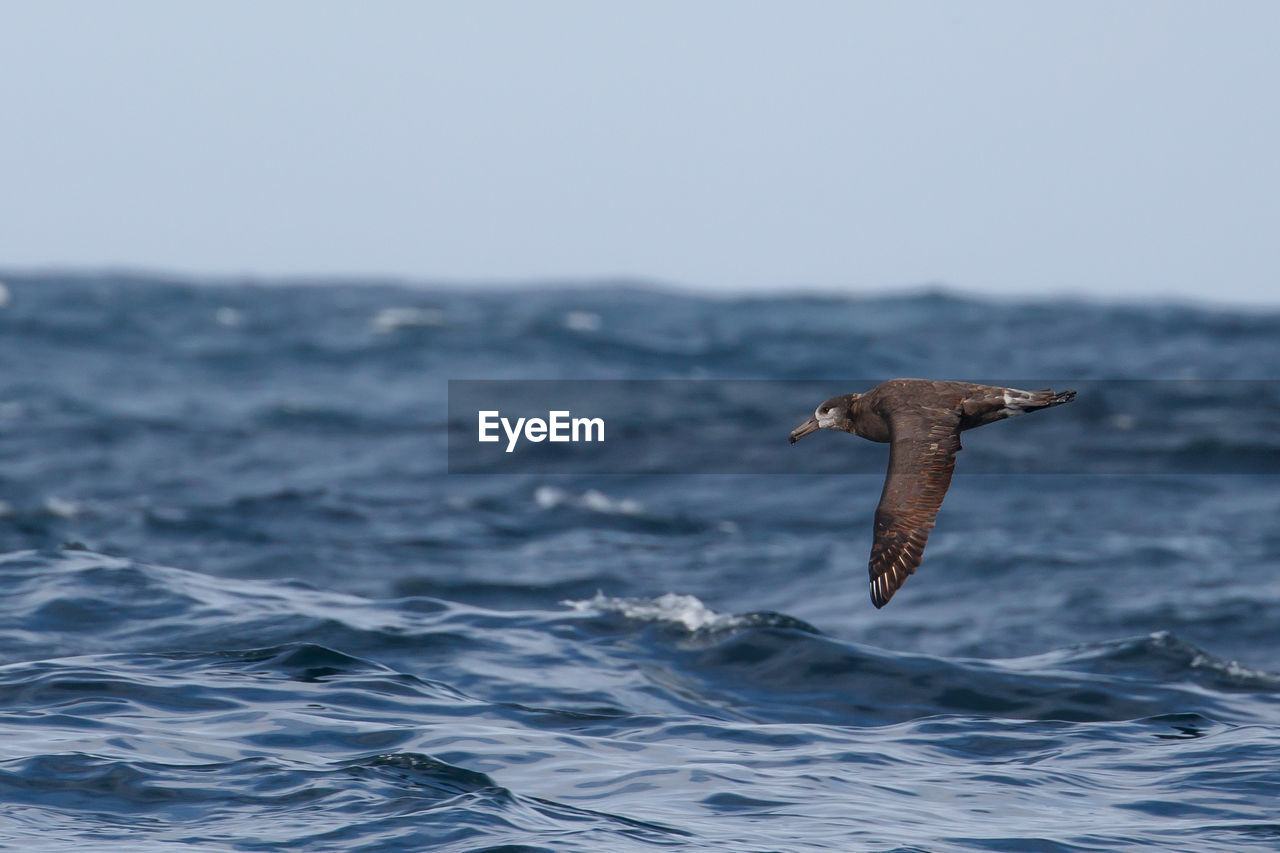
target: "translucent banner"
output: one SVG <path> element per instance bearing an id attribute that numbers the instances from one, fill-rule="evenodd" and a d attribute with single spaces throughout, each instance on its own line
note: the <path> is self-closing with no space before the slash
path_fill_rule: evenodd
<path id="1" fill-rule="evenodd" d="M 543 474 L 807 474 L 884 473 L 889 446 L 832 430 L 820 430 L 793 445 L 788 437 L 824 400 L 844 393 L 867 392 L 882 380 L 852 379 L 812 381 L 717 380 L 617 380 L 570 381 L 472 380 L 449 382 L 448 462 L 450 474 L 538 473 Z M 1075 401 L 964 431 L 957 469 L 970 474 L 1280 474 L 1280 380 L 1134 380 L 988 379 L 981 384 L 1022 389 L 1077 390 Z"/>

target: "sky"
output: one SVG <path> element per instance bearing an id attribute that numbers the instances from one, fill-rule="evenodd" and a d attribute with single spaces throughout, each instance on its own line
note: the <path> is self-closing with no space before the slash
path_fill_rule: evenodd
<path id="1" fill-rule="evenodd" d="M 429 282 L 474 283 L 631 278 L 716 290 L 874 290 L 939 285 L 992 294 L 1156 297 L 1280 304 L 1280 2 L 853 2 L 718 0 L 467 2 L 235 2 L 0 0 L 0 269 L 123 267 L 210 276 L 378 276 Z"/>

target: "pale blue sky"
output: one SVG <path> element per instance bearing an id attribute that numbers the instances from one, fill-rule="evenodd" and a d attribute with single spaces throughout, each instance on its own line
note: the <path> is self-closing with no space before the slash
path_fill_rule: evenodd
<path id="1" fill-rule="evenodd" d="M 1002 294 L 1080 293 L 1280 302 L 1280 2 L 1131 2 L 599 2 L 58 2 L 0 4 L 0 268 L 124 266 L 209 274 L 387 274 L 419 280 L 480 281 L 631 275 L 702 287 L 878 289 L 931 282 Z"/>

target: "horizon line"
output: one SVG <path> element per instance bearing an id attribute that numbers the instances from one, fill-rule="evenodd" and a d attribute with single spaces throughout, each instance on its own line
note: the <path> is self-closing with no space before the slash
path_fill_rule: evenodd
<path id="1" fill-rule="evenodd" d="M 1215 310 L 1240 310 L 1269 313 L 1280 311 L 1280 291 L 1274 300 L 1222 297 L 1211 298 L 1181 293 L 1150 293 L 1112 288 L 1106 294 L 1065 286 L 1013 291 L 952 284 L 942 280 L 881 284 L 850 283 L 846 285 L 780 284 L 748 284 L 724 286 L 674 280 L 654 275 L 627 273 L 604 273 L 597 275 L 530 275 L 526 277 L 490 276 L 433 278 L 394 273 L 316 272 L 281 273 L 239 272 L 201 272 L 133 264 L 0 266 L 0 287 L 12 280 L 65 278 L 84 280 L 116 278 L 135 281 L 208 287 L 256 286 L 295 287 L 379 286 L 412 290 L 500 292 L 537 289 L 567 291 L 596 289 L 630 290 L 712 298 L 845 299 L 872 299 L 942 297 L 965 301 L 996 303 L 1049 304 L 1073 303 L 1122 307 L 1147 304 Z"/>

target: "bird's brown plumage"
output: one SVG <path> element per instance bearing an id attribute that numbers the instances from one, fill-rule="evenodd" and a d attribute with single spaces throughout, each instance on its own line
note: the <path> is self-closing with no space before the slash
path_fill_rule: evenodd
<path id="1" fill-rule="evenodd" d="M 1012 416 L 1072 401 L 1076 392 L 1028 391 L 969 383 L 900 379 L 883 383 L 865 394 L 833 398 L 822 404 L 814 416 L 792 432 L 792 442 L 820 428 L 850 432 L 874 441 L 891 443 L 888 471 L 874 521 L 874 538 L 869 565 L 871 599 L 877 608 L 883 607 L 920 564 L 928 537 L 951 481 L 962 431 Z"/>

